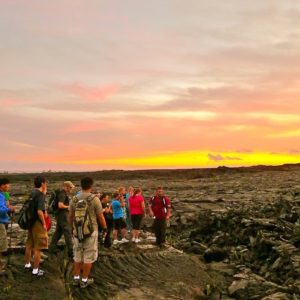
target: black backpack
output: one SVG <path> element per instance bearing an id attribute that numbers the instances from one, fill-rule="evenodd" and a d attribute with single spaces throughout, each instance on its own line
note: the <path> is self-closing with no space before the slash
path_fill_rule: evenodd
<path id="1" fill-rule="evenodd" d="M 21 210 L 20 211 L 20 215 L 17 222 L 21 229 L 26 230 L 30 229 L 34 224 L 38 218 L 36 207 L 35 194 L 32 194 L 29 198 L 24 204 Z"/>
<path id="2" fill-rule="evenodd" d="M 49 201 L 48 212 L 51 213 L 55 213 L 58 209 L 58 204 L 59 200 L 58 195 L 59 197 L 60 190 L 58 189 L 59 190 L 52 191 L 50 195 Z"/>

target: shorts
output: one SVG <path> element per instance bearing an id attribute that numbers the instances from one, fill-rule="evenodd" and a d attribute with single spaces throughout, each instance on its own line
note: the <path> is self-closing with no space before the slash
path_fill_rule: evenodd
<path id="1" fill-rule="evenodd" d="M 127 226 L 125 221 L 124 218 L 118 218 L 120 219 L 115 219 L 113 220 L 114 226 L 114 230 L 121 230 L 126 228 Z"/>
<path id="2" fill-rule="evenodd" d="M 74 255 L 74 261 L 77 263 L 83 262 L 84 263 L 93 263 L 97 260 L 98 256 L 98 231 L 94 231 L 91 236 L 84 239 L 82 243 L 81 244 L 75 236 L 74 239 L 74 245 L 73 249 Z"/>
<path id="3" fill-rule="evenodd" d="M 6 252 L 8 248 L 7 236 L 6 227 L 5 229 L 5 224 L 0 224 L 0 253 L 5 252 Z"/>
<path id="4" fill-rule="evenodd" d="M 143 217 L 143 215 L 139 214 L 141 215 L 131 215 L 131 219 L 133 228 L 135 230 L 140 230 Z"/>
<path id="5" fill-rule="evenodd" d="M 26 246 L 28 246 L 35 249 L 36 250 L 43 250 L 48 249 L 48 234 L 39 220 L 37 220 L 34 224 L 31 229 L 28 230 L 28 236 L 26 244 Z"/>

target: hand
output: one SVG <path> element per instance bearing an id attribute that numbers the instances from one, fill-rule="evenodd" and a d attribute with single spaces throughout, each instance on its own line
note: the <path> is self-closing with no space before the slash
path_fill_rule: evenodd
<path id="1" fill-rule="evenodd" d="M 169 220 L 171 216 L 169 214 L 168 216 L 167 214 L 166 219 Z"/>
<path id="2" fill-rule="evenodd" d="M 10 211 L 14 213 L 16 211 L 16 207 L 15 206 L 11 206 L 11 204 L 9 207 Z"/>
<path id="3" fill-rule="evenodd" d="M 47 232 L 47 227 L 45 223 L 43 226 L 43 227 Z"/>

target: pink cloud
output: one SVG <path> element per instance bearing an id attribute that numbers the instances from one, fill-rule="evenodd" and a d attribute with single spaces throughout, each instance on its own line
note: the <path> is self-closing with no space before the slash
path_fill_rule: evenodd
<path id="1" fill-rule="evenodd" d="M 1 99 L 0 97 L 0 102 L 1 106 L 10 108 L 11 107 L 19 106 L 24 105 L 29 103 L 29 101 L 18 99 L 9 98 Z"/>
<path id="2" fill-rule="evenodd" d="M 111 84 L 100 87 L 92 87 L 77 83 L 76 83 L 68 85 L 64 85 L 62 88 L 63 90 L 72 94 L 78 96 L 83 99 L 92 102 L 96 102 L 100 101 L 101 102 L 114 95 L 119 91 L 119 86 L 114 84 Z"/>

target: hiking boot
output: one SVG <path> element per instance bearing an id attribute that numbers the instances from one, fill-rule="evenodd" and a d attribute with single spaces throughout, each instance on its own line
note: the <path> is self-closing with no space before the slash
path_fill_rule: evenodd
<path id="1" fill-rule="evenodd" d="M 32 273 L 33 276 L 38 277 L 43 277 L 45 275 L 45 271 L 44 271 L 40 269 L 38 269 L 38 272 L 36 274 Z"/>
<path id="2" fill-rule="evenodd" d="M 81 280 L 80 283 L 80 288 L 85 288 L 94 283 L 94 279 L 92 278 L 87 278 L 89 279 L 85 282 Z"/>
<path id="3" fill-rule="evenodd" d="M 47 260 L 48 258 L 48 256 L 42 252 L 41 253 L 41 260 L 44 259 L 42 260 Z"/>
<path id="4" fill-rule="evenodd" d="M 123 239 L 119 242 L 122 243 L 128 243 L 129 241 L 129 240 L 125 238 L 121 238 Z"/>
<path id="5" fill-rule="evenodd" d="M 81 283 L 80 278 L 78 279 L 77 279 L 73 278 L 72 283 L 73 286 L 80 286 L 80 281 Z"/>
<path id="6" fill-rule="evenodd" d="M 162 243 L 158 245 L 159 248 L 163 250 L 168 248 L 166 244 L 164 243 Z"/>

